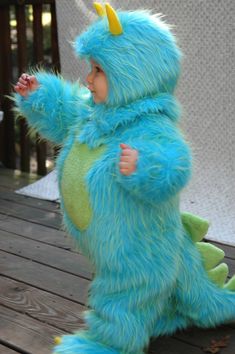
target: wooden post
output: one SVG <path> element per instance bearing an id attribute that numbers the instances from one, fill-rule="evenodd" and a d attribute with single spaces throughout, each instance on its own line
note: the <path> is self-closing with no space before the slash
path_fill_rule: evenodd
<path id="1" fill-rule="evenodd" d="M 11 6 L 15 6 L 17 25 L 18 61 L 18 66 L 17 75 L 19 75 L 27 69 L 28 63 L 26 29 L 26 5 L 32 5 L 34 18 L 33 24 L 34 42 L 33 40 L 34 52 L 34 65 L 43 64 L 44 60 L 43 35 L 42 16 L 43 4 L 50 4 L 52 20 L 51 27 L 51 37 L 52 59 L 53 67 L 56 72 L 60 72 L 60 65 L 58 44 L 55 0 L 0 0 L 0 92 L 0 110 L 4 111 L 4 121 L 0 123 L 0 165 L 2 161 L 6 167 L 15 169 L 15 124 L 12 110 L 13 106 L 12 102 L 4 96 L 12 93 L 12 85 L 16 83 L 12 81 L 13 69 L 11 57 L 11 43 L 10 12 Z M 20 140 L 21 154 L 20 167 L 22 171 L 30 171 L 30 142 L 26 132 L 28 132 L 27 125 L 25 120 L 20 120 Z M 37 157 L 38 163 L 38 174 L 42 175 L 46 175 L 46 142 L 41 142 L 36 144 Z"/>
<path id="2" fill-rule="evenodd" d="M 26 70 L 27 64 L 27 47 L 26 28 L 25 5 L 17 5 L 16 8 L 17 31 L 18 53 L 18 69 L 19 77 Z M 20 165 L 21 171 L 26 172 L 30 172 L 30 140 L 28 134 L 28 126 L 26 122 L 25 118 L 22 117 L 19 122 L 20 126 Z"/>
<path id="3" fill-rule="evenodd" d="M 11 110 L 11 105 L 10 100 L 5 97 L 5 95 L 9 95 L 12 90 L 11 84 L 12 76 L 11 49 L 10 22 L 10 14 L 9 16 L 10 9 L 9 5 L 5 5 L 7 6 L 2 7 L 0 13 L 0 21 L 1 25 L 0 36 L 0 72 L 1 70 L 0 82 L 1 110 L 4 111 L 4 119 L 1 125 L 1 131 L 0 135 L 1 139 L 0 147 L 1 151 L 1 157 L 2 161 L 6 167 L 15 169 L 15 149 L 14 118 L 13 113 Z"/>
<path id="4" fill-rule="evenodd" d="M 34 60 L 37 64 L 41 64 L 43 61 L 43 36 L 42 15 L 42 4 L 36 4 L 34 5 L 33 6 L 33 22 L 34 44 Z M 38 167 L 37 168 L 37 173 L 40 175 L 46 175 L 47 171 L 45 162 L 46 162 L 46 141 L 42 141 L 38 140 L 36 144 L 37 160 Z M 39 137 L 37 134 L 37 139 L 39 139 Z"/>
<path id="5" fill-rule="evenodd" d="M 52 54 L 52 58 L 53 68 L 57 71 L 55 72 L 59 72 L 61 71 L 60 62 L 59 52 L 58 39 L 57 26 L 56 7 L 55 2 L 54 2 L 50 5 L 51 13 L 51 40 Z"/>

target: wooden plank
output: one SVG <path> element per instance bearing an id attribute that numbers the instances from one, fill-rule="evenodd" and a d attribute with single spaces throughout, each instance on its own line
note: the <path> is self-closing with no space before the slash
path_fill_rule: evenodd
<path id="1" fill-rule="evenodd" d="M 14 202 L 3 200 L 1 200 L 0 207 L 0 213 L 3 214 L 16 217 L 25 220 L 29 221 L 46 226 L 48 226 L 52 228 L 59 229 L 61 224 L 62 224 L 61 216 L 57 213 L 46 211 L 39 209 L 30 207 L 25 205 L 22 208 L 22 205 L 14 203 Z"/>
<path id="2" fill-rule="evenodd" d="M 177 339 L 169 337 L 161 337 L 151 342 L 148 352 L 148 354 L 202 354 L 202 352 L 199 348 L 183 342 Z"/>
<path id="3" fill-rule="evenodd" d="M 30 178 L 36 180 L 40 178 L 37 174 L 33 173 L 27 173 L 23 172 L 18 169 L 10 169 L 2 167 L 0 170 L 0 180 L 2 175 L 11 177 L 13 176 L 17 176 L 17 178 L 21 179 L 21 178 L 25 179 L 29 179 Z"/>
<path id="4" fill-rule="evenodd" d="M 50 5 L 51 15 L 51 40 L 52 58 L 53 68 L 56 72 L 60 72 L 61 70 L 60 63 L 60 59 L 58 41 L 57 23 L 56 8 L 55 3 L 54 3 Z"/>
<path id="5" fill-rule="evenodd" d="M 194 327 L 187 331 L 177 333 L 175 336 L 176 338 L 181 340 L 185 342 L 196 346 L 200 348 L 204 348 L 210 346 L 212 340 L 216 340 L 217 341 L 227 336 L 229 336 L 230 337 L 226 348 L 223 348 L 223 354 L 234 354 L 235 350 L 235 329 L 227 326 L 222 326 L 215 329 L 201 329 Z"/>
<path id="6" fill-rule="evenodd" d="M 58 229 L 61 222 L 61 216 L 55 213 L 51 212 L 46 212 L 42 210 L 37 209 L 33 209 L 27 206 L 22 207 L 21 205 L 17 205 L 11 202 L 3 200 L 0 206 L 0 213 L 4 214 L 8 216 L 14 216 L 20 218 L 24 220 L 28 220 L 34 223 Z M 229 268 L 229 276 L 235 275 L 235 262 L 229 258 L 225 258 L 224 261 L 228 264 Z M 1 224 L 0 227 L 1 229 Z"/>
<path id="7" fill-rule="evenodd" d="M 1 329 L 1 340 L 10 345 L 8 346 L 13 346 L 17 349 L 18 348 L 27 353 L 34 354 L 50 354 L 53 346 L 53 337 L 60 335 L 65 332 L 61 330 L 36 320 L 26 315 L 22 314 L 0 305 Z"/>
<path id="8" fill-rule="evenodd" d="M 60 297 L 38 289 L 20 282 L 9 279 L 4 277 L 0 277 L 0 286 L 1 290 L 0 295 L 0 304 L 1 304 L 18 312 L 23 313 L 41 321 L 68 332 L 72 332 L 84 326 L 84 322 L 81 314 L 86 310 L 86 307 Z"/>
<path id="9" fill-rule="evenodd" d="M 2 214 L 0 214 L 0 229 L 6 231 L 19 235 L 48 244 L 53 245 L 66 249 L 71 249 L 73 246 L 74 248 L 72 239 L 63 231 L 54 229 L 44 226 L 33 223 Z"/>
<path id="10" fill-rule="evenodd" d="M 4 68 L 3 64 L 4 56 L 3 58 L 4 50 L 4 44 L 2 38 L 2 31 L 0 31 L 0 109 L 2 112 L 2 102 L 4 91 L 4 85 L 3 81 L 4 73 L 3 67 Z M 1 166 L 0 172 L 2 168 L 2 162 L 4 159 L 5 149 L 5 145 L 4 128 L 4 124 L 2 120 L 0 123 L 0 168 Z M 0 21 L 1 25 L 3 23 L 4 11 L 0 11 Z"/>
<path id="11" fill-rule="evenodd" d="M 223 261 L 224 262 L 228 265 L 229 269 L 229 277 L 232 277 L 235 273 L 235 260 L 225 257 Z"/>
<path id="12" fill-rule="evenodd" d="M 43 62 L 44 57 L 43 44 L 43 37 L 42 14 L 42 4 L 38 3 L 40 4 L 34 4 L 33 7 L 33 48 L 34 64 L 42 64 Z M 37 173 L 42 176 L 46 175 L 47 171 L 46 166 L 46 155 L 47 147 L 46 142 L 41 140 L 39 134 L 36 134 L 36 143 L 37 165 Z"/>
<path id="13" fill-rule="evenodd" d="M 16 354 L 20 352 L 18 351 L 16 351 L 5 346 L 0 344 L 0 354 Z"/>
<path id="14" fill-rule="evenodd" d="M 30 174 L 22 173 L 21 171 L 17 170 L 10 169 L 0 168 L 0 185 L 8 187 L 10 189 L 15 190 L 22 187 L 34 182 L 40 178 L 40 177 L 34 174 Z"/>
<path id="15" fill-rule="evenodd" d="M 11 83 L 12 81 L 12 67 L 13 69 L 12 61 L 11 40 L 10 17 L 10 7 L 7 3 L 2 9 L 1 7 L 0 16 L 1 29 L 0 34 L 0 62 L 1 66 L 0 69 L 1 73 L 0 77 L 1 81 L 0 86 L 0 93 L 1 101 L 0 103 L 1 109 L 4 113 L 4 118 L 1 124 L 1 136 L 3 139 L 0 146 L 1 149 L 2 161 L 4 165 L 10 168 L 15 168 L 15 133 L 14 126 L 15 122 L 14 117 L 12 110 L 12 104 L 8 98 L 4 95 L 9 95 L 12 91 Z"/>
<path id="16" fill-rule="evenodd" d="M 83 255 L 72 252 L 52 246 L 48 245 L 16 235 L 4 231 L 0 231 L 0 249 L 9 253 L 17 255 L 40 263 L 75 275 L 83 277 L 89 280 L 92 278 L 92 273 L 91 266 L 87 260 Z"/>
<path id="17" fill-rule="evenodd" d="M 16 13 L 17 29 L 17 35 L 18 57 L 18 76 L 25 72 L 27 65 L 27 48 L 26 29 L 26 25 L 25 6 L 15 6 Z M 21 118 L 18 122 L 20 129 L 20 165 L 21 171 L 28 172 L 30 171 L 30 139 L 28 133 L 28 126 L 25 118 L 21 117 Z"/>
<path id="18" fill-rule="evenodd" d="M 60 204 L 56 202 L 48 201 L 19 194 L 14 192 L 15 191 L 10 190 L 5 186 L 0 186 L 0 199 L 2 199 L 14 202 L 18 204 L 30 206 L 31 207 L 49 211 L 52 211 L 61 214 L 60 208 Z"/>
<path id="19" fill-rule="evenodd" d="M 21 312 L 24 312 L 32 317 L 38 317 L 47 323 L 55 322 L 61 328 L 65 327 L 65 330 L 71 330 L 80 328 L 83 325 L 77 308 L 70 301 L 65 304 L 60 302 L 65 300 L 56 297 L 23 284 L 3 278 L 0 282 L 1 289 L 4 289 L 0 297 L 0 302 Z M 196 348 L 190 346 L 191 342 L 197 347 L 206 346 L 209 344 L 211 339 L 219 339 L 226 335 L 231 333 L 230 329 L 225 328 L 225 329 L 212 330 L 200 330 L 196 329 L 178 334 L 178 338 L 171 338 L 167 337 L 163 338 L 159 338 L 152 342 L 148 353 L 182 354 L 183 353 L 200 353 Z M 232 354 L 231 350 L 230 352 L 224 352 L 227 354 Z M 195 335 L 196 331 L 199 331 L 198 335 Z M 231 348 L 231 340 L 228 348 Z M 189 344 L 183 343 L 180 339 L 184 341 Z M 80 307 L 81 312 L 84 308 Z M 200 341 L 202 337 L 204 341 Z M 212 336 L 209 335 L 212 331 Z M 194 335 L 191 332 L 194 331 Z M 193 336 L 193 340 L 190 338 Z M 77 315 L 72 315 L 77 313 Z"/>
<path id="20" fill-rule="evenodd" d="M 38 263 L 33 261 L 27 260 L 21 257 L 10 254 L 0 250 L 0 274 L 15 280 L 37 287 L 39 289 L 45 290 L 54 294 L 59 295 L 65 298 L 79 303 L 83 305 L 86 303 L 87 295 L 87 290 L 90 282 L 87 280 L 47 266 Z"/>
<path id="21" fill-rule="evenodd" d="M 24 72 L 25 72 L 27 65 L 27 48 L 26 27 L 26 19 L 25 10 L 26 10 L 25 6 L 17 6 L 16 4 L 15 8 L 16 14 L 17 27 L 16 25 L 17 31 L 17 36 L 18 56 L 18 74 L 20 75 Z"/>

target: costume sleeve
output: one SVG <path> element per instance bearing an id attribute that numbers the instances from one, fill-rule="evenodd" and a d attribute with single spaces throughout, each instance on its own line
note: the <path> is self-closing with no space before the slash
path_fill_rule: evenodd
<path id="1" fill-rule="evenodd" d="M 27 97 L 23 97 L 19 94 L 15 94 L 16 110 L 27 119 L 29 124 L 34 128 L 45 138 L 55 143 L 62 143 L 68 132 L 70 126 L 72 126 L 78 118 L 79 110 L 84 103 L 84 99 L 82 97 L 82 88 L 79 87 L 78 83 L 73 84 L 54 74 L 43 72 L 39 72 L 35 74 L 40 86 L 34 91 L 30 93 Z"/>
<path id="2" fill-rule="evenodd" d="M 138 158 L 136 171 L 132 174 L 127 176 L 121 174 L 118 166 L 117 177 L 117 181 L 128 191 L 140 199 L 147 202 L 154 203 L 159 203 L 164 202 L 178 193 L 186 185 L 190 178 L 191 174 L 191 164 L 192 166 L 190 149 L 176 129 L 169 132 L 157 135 L 155 140 L 150 141 L 142 139 L 125 142 L 133 148 L 138 150 Z"/>

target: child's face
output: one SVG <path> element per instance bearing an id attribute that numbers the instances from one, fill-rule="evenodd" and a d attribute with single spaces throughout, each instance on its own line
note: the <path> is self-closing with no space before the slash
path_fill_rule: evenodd
<path id="1" fill-rule="evenodd" d="M 88 84 L 88 88 L 91 92 L 95 103 L 102 103 L 106 101 L 108 93 L 108 84 L 107 80 L 106 75 L 98 63 L 97 63 L 93 60 L 91 60 L 91 70 L 89 74 L 87 76 L 86 80 Z"/>

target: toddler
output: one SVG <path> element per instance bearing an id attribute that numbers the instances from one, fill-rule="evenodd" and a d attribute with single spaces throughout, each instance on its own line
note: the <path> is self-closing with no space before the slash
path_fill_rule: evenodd
<path id="1" fill-rule="evenodd" d="M 75 354 L 95 353 L 100 354 L 143 354 L 151 337 L 168 334 L 192 324 L 207 328 L 235 318 L 235 279 L 224 285 L 227 269 L 225 264 L 217 265 L 223 257 L 223 252 L 209 244 L 200 243 L 208 228 L 208 222 L 189 214 L 181 214 L 179 210 L 179 195 L 190 179 L 192 162 L 190 150 L 178 127 L 180 112 L 174 93 L 180 73 L 181 53 L 169 28 L 159 17 L 147 11 L 117 12 L 109 5 L 95 4 L 99 19 L 75 40 L 75 49 L 78 56 L 90 61 L 91 70 L 87 77 L 87 88 L 65 81 L 60 77 L 50 73 L 42 72 L 22 75 L 15 87 L 15 99 L 19 110 L 41 135 L 62 147 L 57 163 L 64 225 L 93 265 L 95 275 L 89 289 L 88 310 L 85 314 L 87 328 L 70 335 L 57 339 L 54 353 Z"/>

